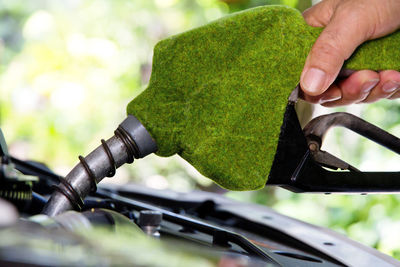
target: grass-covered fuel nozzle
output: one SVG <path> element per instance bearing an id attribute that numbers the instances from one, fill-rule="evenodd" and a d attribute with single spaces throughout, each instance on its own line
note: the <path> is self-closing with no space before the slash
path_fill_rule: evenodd
<path id="1" fill-rule="evenodd" d="M 261 188 L 265 185 L 273 162 L 288 97 L 298 83 L 307 56 L 312 46 L 322 29 L 312 27 L 306 24 L 300 12 L 294 9 L 282 6 L 266 6 L 247 10 L 230 15 L 201 27 L 168 38 L 159 42 L 154 49 L 152 72 L 148 88 L 128 104 L 127 113 L 134 116 L 140 122 L 157 145 L 156 154 L 160 156 L 169 156 L 178 154 L 204 175 L 227 189 L 236 190 L 252 190 Z M 344 68 L 355 70 L 368 69 L 376 70 L 391 69 L 400 70 L 400 34 L 397 32 L 386 37 L 364 43 L 356 51 L 345 63 Z M 81 187 L 90 188 L 90 183 L 82 178 L 71 178 L 67 177 L 68 185 L 61 189 L 76 192 L 82 199 L 90 190 L 81 191 Z M 92 170 L 96 177 L 96 165 L 111 166 L 109 157 L 101 157 L 102 163 L 91 162 L 90 155 L 75 168 Z M 51 207 L 58 197 L 65 199 L 65 194 L 56 192 L 47 206 L 46 212 L 54 215 L 56 208 Z M 123 153 L 128 146 L 121 145 L 119 152 Z M 118 160 L 118 165 L 128 160 Z M 103 175 L 111 171 L 104 169 Z M 99 147 L 105 153 L 106 149 Z"/>

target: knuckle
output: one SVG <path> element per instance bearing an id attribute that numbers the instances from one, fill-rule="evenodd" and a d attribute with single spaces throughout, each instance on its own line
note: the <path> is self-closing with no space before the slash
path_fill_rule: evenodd
<path id="1" fill-rule="evenodd" d="M 337 8 L 336 13 L 342 18 L 346 19 L 353 25 L 357 28 L 357 34 L 362 40 L 366 40 L 372 38 L 376 33 L 377 25 L 382 25 L 383 20 L 385 17 L 383 10 L 383 4 L 374 4 L 373 1 L 365 1 L 361 0 L 357 1 L 352 0 L 348 1 L 342 1 L 340 5 Z"/>
<path id="2" fill-rule="evenodd" d="M 400 82 L 400 73 L 394 70 L 384 70 L 380 72 L 379 71 L 379 76 L 382 82 L 383 83 L 389 81 L 391 81 Z"/>
<path id="3" fill-rule="evenodd" d="M 331 19 L 332 16 L 334 12 L 333 4 L 329 3 L 333 1 L 322 1 L 308 9 L 303 12 L 303 16 L 308 24 L 311 26 L 316 27 L 322 27 L 327 25 Z"/>
<path id="4" fill-rule="evenodd" d="M 309 25 L 313 27 L 321 27 L 325 25 L 322 25 L 317 17 L 316 18 L 314 14 L 307 13 L 303 13 L 304 18 L 308 25 Z"/>
<path id="5" fill-rule="evenodd" d="M 315 59 L 322 63 L 329 64 L 331 65 L 334 61 L 341 61 L 343 64 L 344 59 L 342 46 L 338 36 L 331 32 L 325 32 L 321 37 L 314 45 L 313 50 L 313 55 Z"/>

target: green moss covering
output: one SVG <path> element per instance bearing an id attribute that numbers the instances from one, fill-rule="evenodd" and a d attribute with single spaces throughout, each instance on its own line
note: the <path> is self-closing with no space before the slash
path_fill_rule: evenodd
<path id="1" fill-rule="evenodd" d="M 273 161 L 288 96 L 297 84 L 307 55 L 322 29 L 307 26 L 298 10 L 281 6 L 267 6 L 247 10 L 228 16 L 196 29 L 159 41 L 154 50 L 153 67 L 149 87 L 128 105 L 127 112 L 135 116 L 145 125 L 157 142 L 159 148 L 158 155 L 168 156 L 178 153 L 204 175 L 212 179 L 223 187 L 234 190 L 258 189 L 264 186 Z M 400 69 L 400 34 L 396 34 L 364 44 L 345 65 L 352 69 Z"/>

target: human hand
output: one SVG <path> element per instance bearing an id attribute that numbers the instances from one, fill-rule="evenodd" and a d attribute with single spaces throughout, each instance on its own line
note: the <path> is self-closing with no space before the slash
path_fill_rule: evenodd
<path id="1" fill-rule="evenodd" d="M 400 28 L 400 0 L 325 0 L 306 10 L 303 15 L 307 23 L 314 27 L 325 27 L 313 46 L 311 51 L 307 58 L 301 77 L 300 85 L 303 91 L 302 98 L 310 103 L 319 103 L 325 106 L 336 106 L 357 103 L 367 103 L 374 102 L 382 98 L 394 99 L 400 97 L 400 72 L 392 70 L 386 70 L 378 72 L 371 70 L 364 70 L 353 72 L 341 71 L 344 61 L 350 57 L 357 47 L 365 41 L 378 38 L 391 33 Z M 342 76 L 346 79 L 336 79 Z"/>

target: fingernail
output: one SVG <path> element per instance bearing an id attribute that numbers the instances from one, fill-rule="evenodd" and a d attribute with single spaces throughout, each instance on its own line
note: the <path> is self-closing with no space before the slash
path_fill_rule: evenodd
<path id="1" fill-rule="evenodd" d="M 379 82 L 379 79 L 374 79 L 370 80 L 364 83 L 361 87 L 362 94 L 363 93 L 367 93 L 371 91 Z"/>
<path id="2" fill-rule="evenodd" d="M 336 101 L 336 100 L 340 100 L 342 97 L 341 92 L 338 91 L 336 92 L 331 95 L 325 95 L 320 98 L 319 103 L 319 104 L 323 104 L 324 103 Z"/>
<path id="3" fill-rule="evenodd" d="M 302 89 L 306 91 L 306 92 L 313 93 L 317 93 L 321 91 L 326 79 L 326 75 L 325 72 L 319 69 L 315 68 L 311 68 L 304 74 L 303 79 L 303 86 L 306 87 Z"/>
<path id="4" fill-rule="evenodd" d="M 382 91 L 388 93 L 394 92 L 396 90 L 400 88 L 400 84 L 399 82 L 391 81 L 387 81 L 389 82 L 385 82 L 382 87 Z"/>

